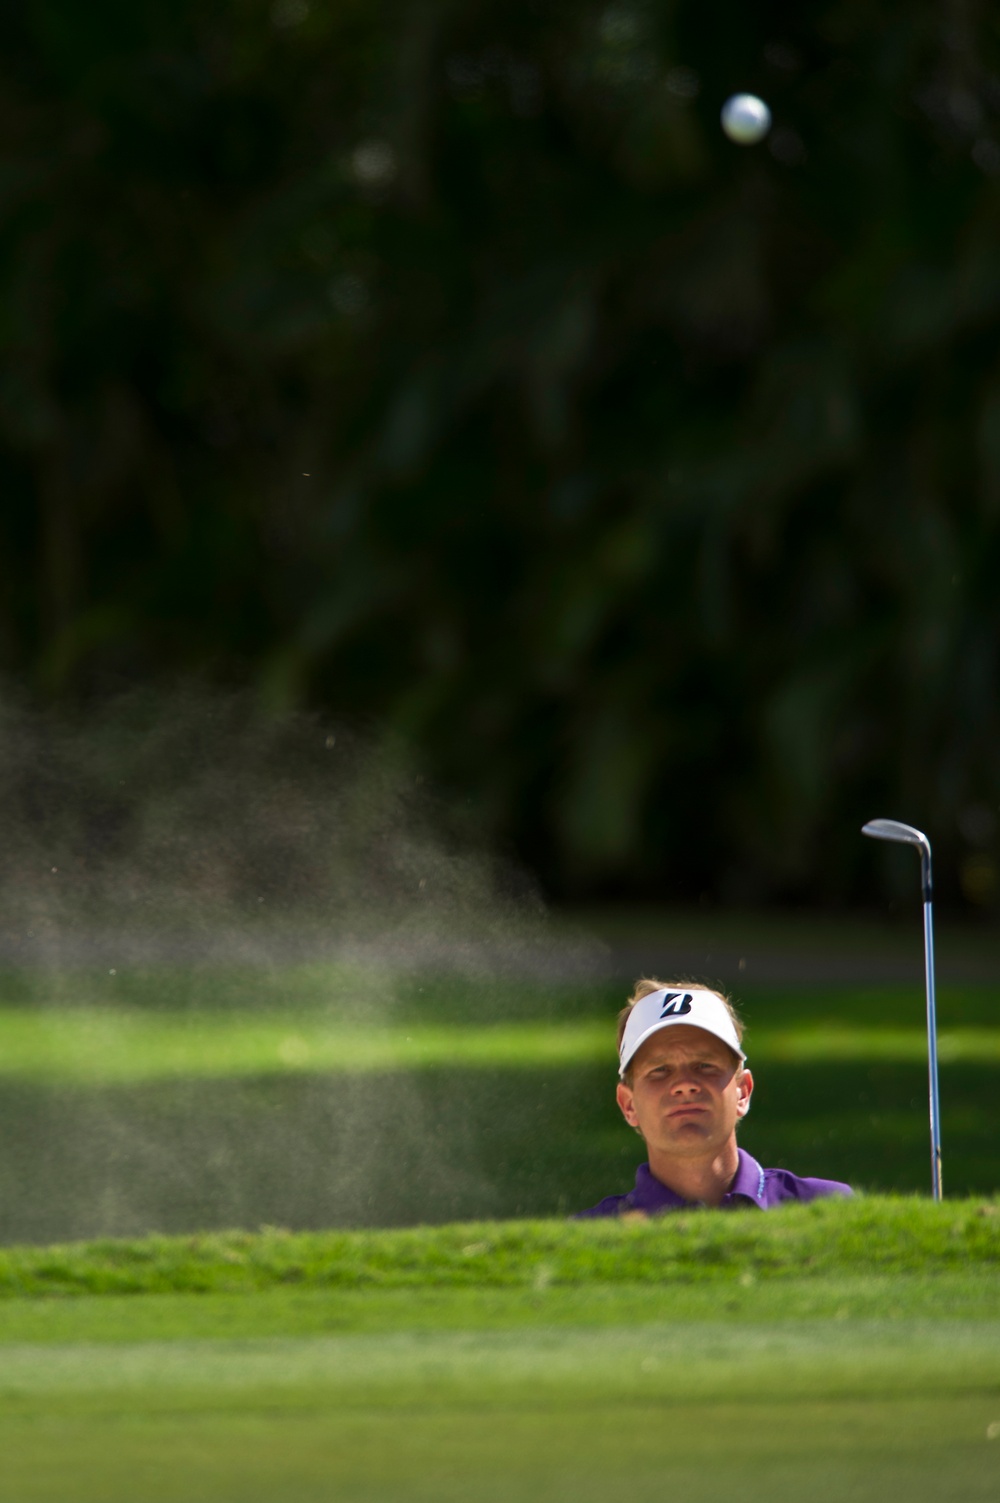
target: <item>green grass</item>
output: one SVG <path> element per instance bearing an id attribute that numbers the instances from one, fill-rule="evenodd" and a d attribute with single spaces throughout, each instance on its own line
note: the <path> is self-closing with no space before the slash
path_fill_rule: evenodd
<path id="1" fill-rule="evenodd" d="M 242 1230 L 0 1248 L 0 1497 L 4 1503 L 565 1503 L 717 1499 L 727 1489 L 752 1503 L 878 1503 L 898 1492 L 910 1503 L 993 1503 L 1000 1494 L 1000 1210 L 996 1162 L 1000 1001 L 996 986 L 941 987 L 945 1189 L 980 1189 L 978 1199 L 861 1198 L 738 1216 L 696 1211 L 654 1222 L 606 1223 L 470 1219 L 569 1211 L 628 1185 L 642 1148 L 616 1117 L 611 1029 L 622 987 L 395 976 L 320 965 L 273 970 L 21 973 L 0 979 L 0 1238 L 46 1241 L 71 1229 L 254 1226 L 265 1220 L 324 1231 Z M 758 1092 L 742 1140 L 761 1160 L 870 1186 L 927 1186 L 926 1068 L 921 987 L 747 987 L 741 992 Z M 396 1230 L 329 1230 L 384 1221 Z"/>
<path id="2" fill-rule="evenodd" d="M 445 1064 L 488 1067 L 576 1064 L 609 1056 L 608 1027 L 600 1023 L 558 1024 L 551 1023 L 456 1027 L 413 1024 L 395 1029 L 331 1024 L 321 1016 L 303 1014 L 235 1016 L 231 1013 L 147 1014 L 108 1009 L 48 1009 L 36 1012 L 0 1011 L 0 1075 L 45 1081 L 63 1080 L 79 1083 L 138 1082 L 163 1078 L 223 1077 L 311 1072 L 363 1072 L 418 1069 Z M 1000 1029 L 995 1044 L 1000 1059 Z"/>
<path id="3" fill-rule="evenodd" d="M 860 1197 L 846 1203 L 830 1198 L 804 1206 L 790 1205 L 765 1214 L 725 1215 L 697 1210 L 659 1219 L 474 1223 L 379 1232 L 290 1233 L 279 1229 L 79 1244 L 48 1248 L 14 1247 L 0 1250 L 0 1295 L 246 1291 L 291 1284 L 303 1287 L 550 1287 L 623 1282 L 641 1284 L 780 1278 L 800 1274 L 804 1268 L 825 1275 L 995 1269 L 1000 1281 L 1000 1205 L 994 1201 L 929 1202 L 914 1198 Z"/>
<path id="4" fill-rule="evenodd" d="M 641 1503 L 677 1497 L 707 1503 L 728 1492 L 753 1503 L 808 1499 L 823 1503 L 884 1503 L 885 1496 L 903 1496 L 911 1503 L 995 1503 L 998 1485 L 997 1402 L 983 1391 L 953 1391 L 938 1367 L 923 1373 L 932 1396 L 887 1394 L 886 1385 L 804 1395 L 794 1405 L 742 1396 L 756 1372 L 720 1351 L 716 1398 L 688 1397 L 683 1383 L 646 1383 L 641 1391 L 606 1388 L 596 1395 L 529 1384 L 483 1405 L 428 1398 L 426 1381 L 414 1386 L 411 1405 L 371 1400 L 356 1408 L 314 1384 L 297 1393 L 244 1389 L 227 1401 L 198 1387 L 143 1405 L 130 1390 L 105 1396 L 106 1409 L 78 1411 L 65 1402 L 31 1408 L 0 1426 L 8 1503 L 204 1503 L 510 1503 L 602 1503 L 623 1493 Z M 811 1354 L 814 1371 L 822 1367 L 827 1352 L 818 1343 Z M 677 1353 L 675 1372 L 685 1371 L 683 1354 Z"/>
<path id="5" fill-rule="evenodd" d="M 558 984 L 507 977 L 411 976 L 319 964 L 272 969 L 230 968 L 6 973 L 0 984 L 0 1243 L 272 1223 L 302 1228 L 541 1216 L 573 1211 L 630 1185 L 641 1150 L 614 1107 L 613 1017 L 625 986 Z M 740 992 L 757 1092 L 741 1141 L 761 1162 L 848 1181 L 867 1190 L 906 1192 L 928 1185 L 924 1002 L 919 982 L 910 986 L 744 986 Z M 945 1187 L 948 1194 L 993 1193 L 999 1186 L 995 1147 L 1000 1127 L 1000 994 L 995 986 L 948 984 L 940 995 Z"/>
<path id="6" fill-rule="evenodd" d="M 498 1068 L 588 1063 L 611 1059 L 612 1041 L 607 1023 L 530 1023 L 453 1027 L 412 1024 L 396 1029 L 334 1025 L 310 1015 L 258 1016 L 239 1021 L 229 1013 L 172 1016 L 159 1013 L 150 1016 L 111 1009 L 48 1009 L 43 1012 L 0 1011 L 0 1076 L 99 1084 L 160 1079 L 316 1072 L 361 1072 L 419 1069 L 443 1065 Z M 926 1034 L 922 1029 L 857 1028 L 823 1023 L 783 1029 L 758 1028 L 753 1035 L 754 1060 L 883 1060 L 918 1062 L 926 1057 Z M 938 1041 L 942 1061 L 1000 1062 L 999 1028 L 944 1028 Z"/>
<path id="7" fill-rule="evenodd" d="M 652 1222 L 487 1224 L 305 1237 L 272 1232 L 13 1251 L 4 1254 L 0 1308 L 0 1445 L 4 1503 L 210 1503 L 334 1503 L 601 1501 L 623 1491 L 643 1503 L 679 1495 L 702 1503 L 731 1487 L 746 1499 L 880 1502 L 887 1490 L 905 1489 L 909 1503 L 993 1503 L 1000 1483 L 1000 1206 L 869 1199 L 730 1216 L 698 1212 Z"/>
<path id="8" fill-rule="evenodd" d="M 437 1404 L 474 1411 L 487 1404 L 557 1399 L 564 1403 L 605 1398 L 616 1403 L 669 1399 L 676 1391 L 678 1366 L 683 1363 L 685 1401 L 720 1398 L 719 1361 L 738 1369 L 740 1391 L 779 1405 L 794 1383 L 797 1399 L 849 1398 L 891 1387 L 897 1395 L 921 1396 L 929 1385 L 961 1393 L 989 1392 L 1000 1372 L 996 1343 L 1000 1321 L 860 1320 L 845 1317 L 838 1321 L 750 1322 L 647 1320 L 640 1325 L 520 1325 L 513 1330 L 473 1328 L 286 1337 L 28 1345 L 4 1344 L 0 1392 L 9 1411 L 29 1406 L 33 1397 L 57 1392 L 79 1410 L 102 1412 L 131 1388 L 169 1405 L 199 1390 L 230 1405 L 241 1392 L 270 1393 L 274 1403 L 286 1396 L 295 1404 L 319 1393 L 342 1408 L 364 1409 L 378 1403 L 404 1411 L 427 1402 L 429 1387 Z M 859 1353 L 856 1342 L 863 1333 L 871 1348 Z"/>
<path id="9" fill-rule="evenodd" d="M 734 1279 L 644 1283 L 622 1280 L 560 1285 L 548 1281 L 544 1264 L 533 1282 L 524 1285 L 411 1283 L 403 1286 L 281 1285 L 250 1290 L 144 1293 L 8 1295 L 0 1307 L 0 1349 L 15 1345 L 94 1345 L 182 1340 L 236 1341 L 394 1332 L 491 1331 L 539 1327 L 596 1328 L 729 1319 L 760 1324 L 794 1324 L 802 1321 L 963 1322 L 993 1321 L 1000 1316 L 996 1271 L 975 1263 L 970 1269 L 938 1268 L 920 1272 L 854 1271 L 840 1275 L 790 1272 L 780 1279 L 757 1278 L 746 1268 Z"/>
<path id="10" fill-rule="evenodd" d="M 224 972 L 215 1004 L 205 995 L 197 1006 L 177 1006 L 173 971 L 162 979 L 162 992 L 150 991 L 147 972 L 133 978 L 125 1002 L 39 1003 L 39 997 L 0 1007 L 0 1076 L 30 1081 L 101 1085 L 173 1079 L 432 1069 L 437 1066 L 514 1068 L 614 1062 L 614 1009 L 604 989 L 553 989 L 543 995 L 532 984 L 496 983 L 484 992 L 471 985 L 462 998 L 453 983 L 412 983 L 400 999 L 383 994 L 383 1012 L 373 1008 L 370 976 L 362 993 L 357 980 L 337 970 L 326 975 L 326 1004 L 322 1003 L 322 971 L 314 966 L 283 975 L 288 990 L 284 1007 L 232 1007 L 236 975 Z M 752 1062 L 871 1061 L 918 1063 L 926 1059 L 926 1034 L 919 994 L 914 987 L 750 991 L 744 1000 Z M 939 1049 L 942 1063 L 1000 1064 L 1000 999 L 990 986 L 943 989 Z M 81 996 L 93 996 L 93 975 L 80 975 Z"/>
<path id="11" fill-rule="evenodd" d="M 195 1014 L 184 1045 L 196 1057 L 190 1073 L 168 1074 L 169 1056 L 148 1045 L 158 1028 L 184 1024 L 163 1011 L 136 1021 L 148 1075 L 136 1079 L 136 1059 L 125 1057 L 123 1078 L 107 1079 L 66 1071 L 0 1074 L 0 1244 L 199 1230 L 270 1223 L 298 1228 L 373 1226 L 566 1214 L 631 1185 L 642 1146 L 622 1122 L 614 1101 L 615 1069 L 605 1022 L 509 1024 L 465 1028 L 441 1023 L 365 1035 L 358 1048 L 381 1053 L 382 1068 L 319 1069 L 296 1053 L 247 1068 L 261 1042 L 253 1015 L 242 1033 L 235 1015 L 220 1020 L 214 1055 Z M 825 1007 L 806 1023 L 758 1021 L 747 1004 L 756 1095 L 740 1140 L 761 1163 L 842 1180 L 869 1191 L 925 1191 L 929 1183 L 926 1066 L 922 1033 L 911 1030 L 904 1049 L 890 1008 L 845 1039 Z M 1000 1104 L 996 1060 L 955 1058 L 945 1049 L 941 1072 L 945 1189 L 948 1196 L 996 1193 Z M 125 1035 L 114 1029 L 98 1069 L 111 1069 L 114 1055 Z M 983 1028 L 971 1008 L 962 1029 Z M 590 1062 L 569 1057 L 585 1047 L 595 1052 Z M 46 1046 L 56 1051 L 67 1042 L 50 1033 Z M 280 1030 L 266 1047 L 298 1036 Z M 547 1038 L 554 1054 L 547 1060 L 538 1044 Z M 778 1012 L 782 996 L 760 1002 Z"/>

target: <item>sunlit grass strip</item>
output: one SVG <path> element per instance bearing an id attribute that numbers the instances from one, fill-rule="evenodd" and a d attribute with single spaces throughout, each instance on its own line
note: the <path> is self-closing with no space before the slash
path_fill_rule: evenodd
<path id="1" fill-rule="evenodd" d="M 849 1027 L 811 1025 L 793 1029 L 754 1030 L 747 1044 L 754 1056 L 776 1061 L 874 1061 L 919 1062 L 927 1058 L 927 1036 L 924 1028 Z M 1000 1061 L 1000 1028 L 958 1027 L 940 1031 L 938 1035 L 939 1058 L 943 1062 L 971 1062 L 994 1063 Z"/>
<path id="2" fill-rule="evenodd" d="M 429 1025 L 396 1028 L 354 1027 L 328 1023 L 315 1015 L 235 1016 L 231 1013 L 147 1014 L 103 1009 L 13 1010 L 0 1011 L 0 1074 L 89 1082 L 137 1081 L 161 1077 L 234 1076 L 267 1073 L 398 1070 L 460 1064 L 475 1067 L 518 1067 L 572 1064 L 613 1058 L 613 1040 L 603 1024 L 519 1024 L 476 1027 Z"/>
<path id="3" fill-rule="evenodd" d="M 97 1084 L 171 1078 L 311 1072 L 401 1070 L 461 1065 L 471 1068 L 522 1068 L 614 1062 L 611 1027 L 600 1022 L 524 1023 L 471 1026 L 423 1025 L 363 1028 L 328 1022 L 316 1014 L 274 1015 L 192 1012 L 170 1014 L 93 1008 L 67 1009 L 0 1009 L 0 1076 Z M 749 1039 L 751 1060 L 920 1062 L 927 1055 L 924 1030 L 815 1026 L 757 1031 Z M 958 1028 L 940 1033 L 941 1061 L 1000 1062 L 1000 1028 Z"/>
<path id="4" fill-rule="evenodd" d="M 151 1237 L 138 1241 L 113 1240 L 47 1248 L 0 1249 L 0 1295 L 250 1290 L 291 1284 L 315 1287 L 504 1286 L 538 1288 L 539 1284 L 640 1283 L 731 1281 L 749 1273 L 756 1277 L 905 1272 L 1000 1267 L 1000 1206 L 994 1201 L 931 1202 L 912 1198 L 873 1197 L 790 1206 L 765 1214 L 683 1213 L 661 1218 L 602 1222 L 545 1221 L 476 1223 L 398 1230 L 290 1234 L 276 1229 L 185 1237 Z"/>

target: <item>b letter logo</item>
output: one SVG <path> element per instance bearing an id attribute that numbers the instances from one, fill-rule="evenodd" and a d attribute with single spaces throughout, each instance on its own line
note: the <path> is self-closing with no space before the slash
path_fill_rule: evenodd
<path id="1" fill-rule="evenodd" d="M 683 993 L 677 992 L 666 992 L 664 999 L 664 1003 L 660 1016 L 660 1020 L 670 1017 L 682 1016 L 691 1012 L 692 1008 L 692 994 L 688 992 Z"/>

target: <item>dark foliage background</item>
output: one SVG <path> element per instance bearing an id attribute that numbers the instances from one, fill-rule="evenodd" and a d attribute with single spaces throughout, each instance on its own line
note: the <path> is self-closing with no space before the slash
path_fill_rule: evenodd
<path id="1" fill-rule="evenodd" d="M 988 914 L 1000 900 L 997 858 L 1000 499 L 1000 20 L 978 0 L 834 0 L 823 5 L 561 0 L 307 0 L 38 0 L 4 8 L 0 89 L 0 668 L 50 700 L 191 671 L 256 685 L 266 706 L 311 705 L 409 743 L 470 819 L 537 867 L 555 893 L 845 901 L 914 885 L 912 865 L 857 838 L 862 818 L 894 814 L 930 829 L 951 898 Z M 721 102 L 739 88 L 761 93 L 776 117 L 766 146 L 735 148 L 718 129 Z"/>

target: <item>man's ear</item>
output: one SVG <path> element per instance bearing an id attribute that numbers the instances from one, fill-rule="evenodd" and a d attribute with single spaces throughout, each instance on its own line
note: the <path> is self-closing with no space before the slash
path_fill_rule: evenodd
<path id="1" fill-rule="evenodd" d="M 635 1112 L 633 1094 L 631 1089 L 625 1082 L 619 1082 L 616 1091 L 616 1097 L 618 1105 L 626 1122 L 633 1128 L 638 1128 L 638 1120 Z"/>
<path id="2" fill-rule="evenodd" d="M 744 1068 L 739 1083 L 739 1093 L 737 1101 L 737 1118 L 744 1118 L 748 1112 L 754 1083 L 752 1075 L 749 1069 Z"/>

